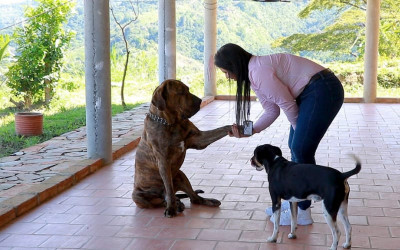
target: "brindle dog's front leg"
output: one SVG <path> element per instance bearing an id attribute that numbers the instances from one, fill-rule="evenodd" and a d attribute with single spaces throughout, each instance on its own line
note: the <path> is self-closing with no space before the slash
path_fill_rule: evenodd
<path id="1" fill-rule="evenodd" d="M 159 172 L 164 184 L 165 190 L 165 194 L 166 208 L 164 212 L 164 216 L 169 217 L 169 218 L 175 216 L 177 213 L 177 208 L 176 199 L 174 191 L 173 184 L 171 169 L 170 167 L 166 161 L 159 161 L 158 165 L 159 169 Z"/>
<path id="2" fill-rule="evenodd" d="M 203 149 L 207 147 L 210 144 L 228 135 L 228 132 L 232 130 L 230 125 L 227 125 L 213 130 L 205 131 L 201 131 L 199 130 L 188 140 L 187 145 L 188 143 L 188 148 Z"/>

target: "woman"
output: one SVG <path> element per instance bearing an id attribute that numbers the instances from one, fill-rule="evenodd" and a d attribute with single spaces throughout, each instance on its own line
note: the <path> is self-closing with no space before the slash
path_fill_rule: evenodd
<path id="1" fill-rule="evenodd" d="M 243 124 L 250 116 L 250 88 L 255 92 L 264 110 L 263 114 L 255 123 L 252 130 L 253 134 L 258 133 L 270 126 L 277 119 L 282 109 L 290 123 L 290 132 L 288 140 L 288 144 L 291 151 L 291 160 L 298 163 L 310 163 L 315 164 L 315 155 L 318 145 L 343 104 L 344 96 L 343 86 L 333 72 L 310 60 L 294 55 L 281 53 L 262 56 L 255 56 L 235 44 L 229 43 L 221 47 L 214 56 L 214 63 L 225 75 L 229 80 L 235 80 L 237 84 L 236 103 L 236 122 L 233 126 L 230 135 L 238 138 L 249 135 L 243 135 Z M 306 225 L 312 223 L 310 208 L 311 201 L 299 202 L 298 225 Z M 290 225 L 290 216 L 288 203 L 283 204 L 280 225 Z M 271 215 L 272 211 L 269 207 L 266 212 Z"/>

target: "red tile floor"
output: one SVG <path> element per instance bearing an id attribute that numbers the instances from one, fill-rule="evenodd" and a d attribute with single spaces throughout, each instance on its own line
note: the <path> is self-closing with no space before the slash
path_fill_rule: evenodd
<path id="1" fill-rule="evenodd" d="M 67 249 L 71 248 L 98 249 L 236 249 L 327 249 L 331 242 L 331 233 L 322 216 L 321 203 L 313 203 L 312 214 L 314 225 L 298 227 L 298 239 L 288 240 L 289 226 L 281 226 L 277 244 L 266 243 L 266 238 L 272 233 L 272 224 L 264 213 L 265 208 L 271 205 L 266 172 L 257 172 L 248 162 L 256 145 L 270 143 L 282 148 L 285 157 L 289 157 L 289 152 L 286 144 L 289 126 L 283 113 L 272 126 L 263 132 L 249 138 L 240 139 L 225 137 L 203 150 L 188 150 L 186 159 L 182 169 L 186 173 L 195 189 L 204 189 L 203 197 L 212 197 L 221 200 L 222 204 L 218 209 L 189 204 L 185 199 L 186 211 L 174 218 L 163 218 L 163 209 L 144 210 L 137 208 L 131 199 L 133 182 L 135 149 L 86 178 L 66 191 L 0 229 L 0 249 Z M 353 227 L 353 249 L 400 249 L 400 104 L 351 104 L 346 102 L 321 143 L 316 156 L 317 162 L 343 171 L 354 167 L 354 161 L 346 154 L 355 152 L 363 162 L 361 173 L 348 179 L 351 187 L 349 206 L 350 221 Z M 200 129 L 205 130 L 232 123 L 234 119 L 234 102 L 214 101 L 202 109 L 192 120 Z M 255 121 L 262 109 L 258 103 L 253 103 L 252 114 Z"/>

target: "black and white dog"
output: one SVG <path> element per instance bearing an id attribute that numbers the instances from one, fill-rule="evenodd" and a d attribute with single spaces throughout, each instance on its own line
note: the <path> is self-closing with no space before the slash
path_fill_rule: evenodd
<path id="1" fill-rule="evenodd" d="M 350 176 L 360 173 L 361 167 L 360 161 L 357 157 L 353 156 L 356 162 L 356 166 L 353 170 L 343 173 L 335 169 L 328 167 L 311 164 L 299 164 L 289 161 L 282 157 L 282 151 L 277 147 L 267 144 L 256 147 L 254 151 L 254 155 L 251 159 L 251 164 L 259 171 L 265 169 L 268 175 L 269 189 L 272 202 L 272 210 L 275 216 L 273 234 L 268 238 L 267 242 L 276 242 L 278 236 L 281 207 L 281 199 L 290 201 L 291 215 L 291 229 L 288 239 L 296 239 L 295 231 L 297 226 L 297 202 L 305 200 L 323 201 L 322 206 L 325 219 L 332 232 L 333 242 L 330 249 L 337 249 L 340 233 L 336 221 L 338 213 L 344 225 L 346 236 L 346 241 L 343 245 L 343 248 L 351 248 L 351 226 L 349 222 L 347 211 L 348 205 L 348 200 L 350 189 L 347 180 Z"/>

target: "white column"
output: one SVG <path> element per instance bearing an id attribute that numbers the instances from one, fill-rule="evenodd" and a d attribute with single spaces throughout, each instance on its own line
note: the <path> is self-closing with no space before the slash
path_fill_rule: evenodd
<path id="1" fill-rule="evenodd" d="M 365 55 L 364 60 L 364 102 L 368 103 L 372 103 L 376 101 L 377 83 L 378 56 L 379 32 L 380 10 L 380 0 L 368 0 L 367 3 L 366 31 Z"/>
<path id="2" fill-rule="evenodd" d="M 217 0 L 204 0 L 204 53 L 204 96 L 216 96 L 217 92 L 216 87 L 216 72 L 213 61 L 213 57 L 216 52 L 217 28 Z"/>
<path id="3" fill-rule="evenodd" d="M 159 81 L 160 83 L 167 79 L 172 79 L 176 78 L 176 23 L 175 4 L 175 0 L 159 0 L 158 13 L 159 22 L 158 25 L 158 35 L 159 57 L 159 63 L 158 67 L 159 71 Z"/>
<path id="4" fill-rule="evenodd" d="M 85 74 L 86 96 L 86 127 L 88 150 L 88 158 L 103 158 L 106 164 L 112 162 L 112 133 L 111 110 L 111 92 L 110 59 L 110 45 L 109 0 L 84 0 L 84 7 L 85 33 Z"/>

